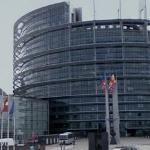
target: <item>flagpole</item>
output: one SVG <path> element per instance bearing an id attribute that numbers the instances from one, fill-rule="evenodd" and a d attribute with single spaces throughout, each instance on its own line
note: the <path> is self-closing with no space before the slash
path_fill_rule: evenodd
<path id="1" fill-rule="evenodd" d="M 8 119 L 7 132 L 7 138 L 9 138 L 9 122 L 10 124 L 9 117 L 9 111 L 8 114 Z M 7 143 L 7 150 L 9 150 L 9 145 Z"/>
<path id="2" fill-rule="evenodd" d="M 10 95 L 8 95 L 8 116 L 7 120 L 8 118 L 7 129 L 7 138 L 9 138 L 9 125 L 10 121 L 9 120 L 9 109 L 10 99 Z M 9 150 L 9 145 L 7 143 L 7 150 Z"/>
<path id="3" fill-rule="evenodd" d="M 12 103 L 10 108 L 9 111 L 9 117 L 12 117 L 13 123 L 13 130 L 12 128 L 13 132 L 12 130 L 13 134 L 13 139 L 14 141 L 13 150 L 15 150 L 15 113 L 14 108 L 15 110 L 14 106 L 15 108 L 14 98 L 11 103 Z"/>
<path id="4" fill-rule="evenodd" d="M 1 109 L 1 140 L 3 137 L 3 113 Z M 2 102 L 3 100 L 3 89 L 2 91 Z M 2 143 L 0 144 L 1 146 L 1 150 L 2 150 Z M 2 104 L 2 103 L 1 102 L 1 104 Z M 2 109 L 2 106 L 1 107 Z"/>
<path id="5" fill-rule="evenodd" d="M 3 137 L 3 112 L 1 112 L 1 140 Z M 1 150 L 2 150 L 2 142 L 1 144 Z"/>
<path id="6" fill-rule="evenodd" d="M 14 135 L 13 139 L 14 137 L 14 143 L 13 150 L 15 150 L 15 124 L 16 126 L 15 119 L 15 111 L 13 115 L 14 117 L 13 116 L 14 120 L 14 132 L 13 130 L 14 134 Z"/>
<path id="7" fill-rule="evenodd" d="M 118 96 L 118 90 L 117 75 L 116 77 L 116 82 L 114 86 L 113 92 L 112 93 L 113 107 L 113 120 L 114 130 L 116 134 L 116 139 L 118 145 L 120 142 L 120 126 L 119 128 L 120 124 L 119 111 Z"/>
<path id="8" fill-rule="evenodd" d="M 110 125 L 109 112 L 109 106 L 108 93 L 108 88 L 106 74 L 105 76 L 105 87 L 106 85 L 105 92 L 105 110 L 106 108 L 105 112 L 106 110 L 105 114 L 106 112 L 105 120 L 106 126 L 106 130 L 108 134 L 108 142 L 110 145 Z"/>

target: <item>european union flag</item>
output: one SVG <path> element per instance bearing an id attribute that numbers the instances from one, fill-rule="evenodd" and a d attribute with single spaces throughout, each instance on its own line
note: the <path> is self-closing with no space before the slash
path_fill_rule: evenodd
<path id="1" fill-rule="evenodd" d="M 13 115 L 14 113 L 15 106 L 14 99 L 13 101 L 10 108 L 9 113 L 9 115 Z"/>

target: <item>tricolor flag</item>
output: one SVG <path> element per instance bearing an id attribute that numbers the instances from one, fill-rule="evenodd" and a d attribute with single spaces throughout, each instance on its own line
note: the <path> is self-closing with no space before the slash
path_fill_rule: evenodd
<path id="1" fill-rule="evenodd" d="M 0 111 L 1 109 L 1 112 L 8 112 L 8 96 L 4 96 L 2 102 L 1 107 Z"/>
<path id="2" fill-rule="evenodd" d="M 115 85 L 117 81 L 115 76 L 116 75 L 112 74 L 109 81 L 109 91 L 112 93 Z"/>

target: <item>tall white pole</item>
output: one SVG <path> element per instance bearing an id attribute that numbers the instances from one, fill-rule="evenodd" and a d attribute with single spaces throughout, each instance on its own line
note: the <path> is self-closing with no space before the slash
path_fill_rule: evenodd
<path id="1" fill-rule="evenodd" d="M 7 127 L 7 138 L 9 138 L 9 126 L 10 122 L 9 119 L 10 121 L 9 116 L 9 108 L 10 100 L 10 96 L 8 94 L 8 116 L 7 120 L 8 118 L 7 122 L 8 120 Z M 9 150 L 9 145 L 7 143 L 7 150 Z"/>
<path id="2" fill-rule="evenodd" d="M 14 130 L 13 133 L 14 133 L 13 138 L 14 138 L 14 146 L 13 146 L 13 150 L 15 150 L 15 136 L 16 134 L 15 134 L 15 128 L 16 128 L 15 126 L 16 126 L 16 122 L 15 122 L 15 110 L 14 110 L 14 112 L 13 112 L 13 118 L 14 118 L 13 122 L 14 122 L 14 125 L 13 126 L 14 126 Z M 14 108 L 15 109 L 15 108 Z"/>
<path id="3" fill-rule="evenodd" d="M 1 140 L 3 137 L 3 113 L 1 109 Z M 2 102 L 0 103 L 3 103 L 3 95 L 4 97 L 3 93 L 3 89 L 2 91 Z M 1 150 L 2 150 L 2 142 L 1 144 Z"/>
<path id="4" fill-rule="evenodd" d="M 115 83 L 114 88 L 112 94 L 113 108 L 113 120 L 114 130 L 116 134 L 116 139 L 118 145 L 120 142 L 120 122 L 119 111 L 118 96 L 118 89 L 117 76 L 116 78 L 116 85 Z"/>
<path id="5" fill-rule="evenodd" d="M 8 119 L 7 132 L 7 138 L 9 138 L 9 126 L 10 122 L 9 119 L 10 121 L 9 116 L 9 111 L 8 114 Z M 9 150 L 9 145 L 7 143 L 7 150 Z"/>
<path id="6" fill-rule="evenodd" d="M 108 91 L 108 87 L 106 75 L 105 76 L 105 114 L 106 112 L 105 116 L 106 130 L 108 134 L 108 142 L 110 145 L 110 125 L 109 112 L 109 102 Z"/>
<path id="7" fill-rule="evenodd" d="M 1 140 L 3 137 L 3 112 L 1 112 Z M 2 142 L 1 144 L 1 150 L 2 150 Z"/>

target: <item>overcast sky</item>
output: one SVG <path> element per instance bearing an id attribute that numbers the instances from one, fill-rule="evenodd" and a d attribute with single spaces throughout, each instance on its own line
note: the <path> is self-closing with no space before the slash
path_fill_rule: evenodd
<path id="1" fill-rule="evenodd" d="M 0 88 L 4 89 L 8 94 L 11 94 L 13 90 L 13 26 L 16 20 L 18 19 L 25 14 L 31 11 L 40 7 L 44 6 L 58 2 L 62 2 L 64 0 L 0 0 L 0 53 L 1 51 L 0 58 Z M 118 0 L 95 0 L 96 6 L 96 19 L 109 19 L 116 18 L 118 17 L 117 10 L 119 5 Z M 122 0 L 123 2 L 122 14 L 123 18 L 137 18 L 138 16 L 138 1 L 140 0 Z M 92 3 L 93 5 L 93 0 L 70 0 L 71 6 L 72 7 L 79 7 L 79 6 L 83 8 L 83 18 L 84 20 L 88 20 L 92 19 L 93 14 Z M 148 18 L 150 18 L 150 8 L 148 8 Z M 147 0 L 148 5 L 146 6 L 150 6 L 150 0 Z"/>

